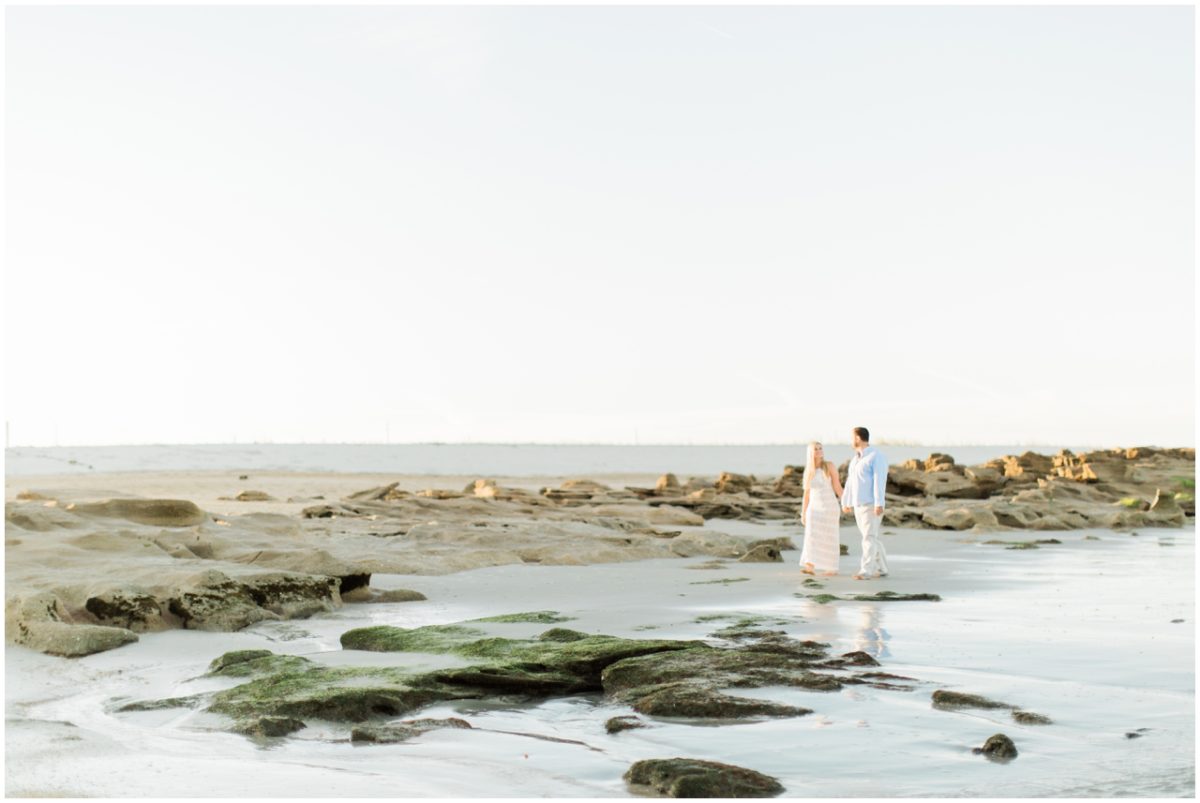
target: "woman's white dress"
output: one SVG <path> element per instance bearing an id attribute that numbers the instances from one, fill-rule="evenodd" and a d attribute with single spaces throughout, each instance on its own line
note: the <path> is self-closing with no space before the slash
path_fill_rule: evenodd
<path id="1" fill-rule="evenodd" d="M 840 503 L 833 491 L 831 480 L 823 470 L 817 470 L 811 479 L 809 491 L 810 499 L 805 521 L 805 534 L 800 562 L 802 566 L 811 563 L 816 572 L 837 572 L 840 553 L 839 527 L 841 514 Z"/>

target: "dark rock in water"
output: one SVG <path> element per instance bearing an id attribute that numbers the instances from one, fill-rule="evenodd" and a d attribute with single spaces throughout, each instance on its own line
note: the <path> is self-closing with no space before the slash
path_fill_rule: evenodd
<path id="1" fill-rule="evenodd" d="M 397 743 L 406 741 L 433 730 L 449 728 L 460 729 L 471 729 L 472 727 L 467 721 L 457 718 L 445 719 L 420 719 L 404 721 L 393 725 L 367 725 L 357 726 L 352 729 L 350 738 L 352 742 L 373 743 Z"/>
<path id="2" fill-rule="evenodd" d="M 853 651 L 832 659 L 825 661 L 820 664 L 823 668 L 843 668 L 849 666 L 880 666 L 879 662 L 871 655 L 862 651 Z"/>
<path id="3" fill-rule="evenodd" d="M 738 559 L 738 562 L 783 562 L 783 557 L 778 547 L 764 544 L 755 547 Z"/>
<path id="4" fill-rule="evenodd" d="M 396 603 L 427 600 L 426 595 L 417 591 L 405 589 L 378 590 L 371 601 L 373 602 L 386 603 Z"/>
<path id="5" fill-rule="evenodd" d="M 241 480 L 245 480 L 249 479 L 248 475 L 244 474 L 240 475 L 239 475 L 238 479 Z"/>
<path id="6" fill-rule="evenodd" d="M 1010 738 L 1003 734 L 995 734 L 987 739 L 982 748 L 973 748 L 972 753 L 981 754 L 994 761 L 1007 761 L 1017 757 L 1018 751 Z"/>
<path id="7" fill-rule="evenodd" d="M 839 554 L 842 556 L 847 556 L 849 553 L 848 546 L 845 544 L 839 544 Z"/>
<path id="8" fill-rule="evenodd" d="M 1015 709 L 1015 706 L 1005 703 L 996 701 L 977 695 L 956 692 L 945 690 L 937 690 L 932 693 L 933 707 L 945 709 L 964 708 L 993 709 Z"/>
<path id="9" fill-rule="evenodd" d="M 301 720 L 289 717 L 266 716 L 238 721 L 232 729 L 234 732 L 249 736 L 264 737 L 282 737 L 306 727 L 305 723 Z"/>
<path id="10" fill-rule="evenodd" d="M 1148 728 L 1139 728 L 1134 731 L 1125 733 L 1125 738 L 1129 739 L 1133 739 L 1140 738 L 1146 733 L 1152 729 Z"/>
<path id="11" fill-rule="evenodd" d="M 1169 622 L 1171 623 L 1183 623 L 1187 620 L 1180 618 L 1176 619 L 1174 619 Z"/>
<path id="12" fill-rule="evenodd" d="M 608 719 L 605 725 L 606 733 L 613 734 L 626 730 L 633 729 L 645 728 L 646 724 L 639 718 L 635 716 L 619 716 Z"/>
<path id="13" fill-rule="evenodd" d="M 650 716 L 713 719 L 740 719 L 762 717 L 794 717 L 812 713 L 811 709 L 800 708 L 767 701 L 726 695 L 711 689 L 683 683 L 661 687 L 637 699 L 633 705 L 634 710 Z"/>
<path id="14" fill-rule="evenodd" d="M 1046 716 L 1032 712 L 1020 710 L 1015 710 L 1011 712 L 1014 721 L 1020 724 L 1030 724 L 1039 725 L 1052 724 L 1052 719 Z"/>
<path id="15" fill-rule="evenodd" d="M 633 787 L 647 787 L 658 795 L 679 798 L 718 798 L 773 797 L 785 790 L 777 779 L 745 768 L 716 762 L 682 758 L 639 760 L 625 773 L 624 780 Z"/>

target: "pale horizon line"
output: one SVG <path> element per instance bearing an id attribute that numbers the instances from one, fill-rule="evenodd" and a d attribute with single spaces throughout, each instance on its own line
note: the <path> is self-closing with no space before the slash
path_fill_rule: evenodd
<path id="1" fill-rule="evenodd" d="M 143 447 L 244 446 L 425 446 L 596 447 L 648 448 L 653 447 L 739 448 L 744 447 L 805 447 L 809 441 L 743 442 L 664 442 L 536 441 L 415 441 L 393 442 L 369 441 L 288 441 L 256 440 L 252 441 L 181 442 L 161 442 L 46 445 L 26 444 L 6 446 L 6 452 L 21 449 L 77 449 Z M 1061 442 L 1055 443 L 1038 441 L 998 442 L 970 441 L 944 442 L 880 439 L 871 443 L 878 446 L 923 447 L 979 447 L 1002 446 L 1025 447 L 1062 447 Z M 1098 445 L 1093 443 L 1073 447 L 1091 449 L 1118 448 L 1132 448 L 1126 445 Z M 1195 448 L 1190 445 L 1166 446 L 1153 443 L 1137 443 L 1136 446 L 1155 448 Z M 833 446 L 851 446 L 849 442 L 820 441 Z"/>

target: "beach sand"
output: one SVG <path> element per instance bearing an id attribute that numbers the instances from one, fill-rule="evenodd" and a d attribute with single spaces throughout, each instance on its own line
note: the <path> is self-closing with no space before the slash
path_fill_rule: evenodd
<path id="1" fill-rule="evenodd" d="M 179 630 L 145 633 L 134 644 L 76 659 L 54 657 L 9 644 L 6 650 L 6 791 L 9 796 L 627 796 L 622 775 L 635 760 L 679 756 L 729 762 L 779 778 L 787 796 L 1194 796 L 1194 527 L 1179 529 L 1037 533 L 1062 542 L 1025 550 L 1006 549 L 984 534 L 884 529 L 892 576 L 865 584 L 849 579 L 859 554 L 857 531 L 843 529 L 842 576 L 804 587 L 796 550 L 785 550 L 783 563 L 741 563 L 704 556 L 578 566 L 510 564 L 437 575 L 374 574 L 371 587 L 416 589 L 429 598 L 422 602 L 349 604 L 311 618 L 261 622 L 234 633 Z M 727 692 L 812 708 L 810 716 L 719 725 L 644 717 L 649 727 L 608 735 L 603 722 L 631 710 L 595 694 L 581 694 L 527 704 L 474 701 L 435 705 L 416 716 L 465 718 L 473 730 L 436 730 L 401 745 L 357 745 L 347 742 L 347 725 L 317 722 L 290 737 L 262 743 L 228 732 L 224 717 L 190 708 L 114 714 L 114 702 L 178 696 L 232 686 L 239 681 L 203 676 L 211 659 L 231 649 L 264 648 L 335 665 L 447 666 L 459 660 L 450 656 L 342 650 L 339 635 L 370 623 L 413 627 L 537 609 L 562 612 L 574 630 L 635 638 L 701 639 L 739 618 L 761 617 L 792 637 L 830 643 L 832 655 L 859 649 L 879 659 L 882 671 L 915 679 L 906 690 L 849 685 L 834 693 L 782 687 Z M 281 499 L 348 493 L 399 479 L 402 489 L 461 489 L 472 477 L 255 473 L 244 482 L 232 471 L 22 477 L 5 488 L 7 500 L 27 489 L 104 498 L 118 493 L 189 499 L 212 513 L 272 512 L 293 515 L 310 502 L 221 502 L 248 486 Z M 1051 717 L 1053 725 L 1018 725 L 1007 711 L 933 709 L 930 694 L 939 688 L 979 694 Z M 794 520 L 759 523 L 713 520 L 681 531 L 717 530 L 748 541 L 774 537 L 803 538 Z M 811 594 L 847 595 L 879 590 L 938 593 L 941 602 L 817 602 Z M 993 763 L 970 751 L 1000 731 L 1013 739 L 1021 755 L 1009 764 Z M 491 624 L 489 633 L 516 638 L 536 636 L 545 624 Z M 562 478 L 497 478 L 508 487 L 558 486 Z M 653 477 L 591 477 L 615 486 L 652 484 Z"/>

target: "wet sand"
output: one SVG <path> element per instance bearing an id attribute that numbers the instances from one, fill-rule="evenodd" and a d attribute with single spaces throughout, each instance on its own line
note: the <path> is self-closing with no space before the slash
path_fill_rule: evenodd
<path id="1" fill-rule="evenodd" d="M 427 602 L 354 604 L 310 619 L 259 623 L 237 633 L 174 631 L 143 634 L 138 643 L 79 659 L 56 658 L 11 645 L 6 649 L 7 791 L 8 795 L 190 796 L 627 796 L 621 775 L 634 760 L 680 755 L 738 764 L 781 779 L 787 796 L 1193 796 L 1194 789 L 1194 529 L 1049 533 L 1063 542 L 1033 550 L 1007 550 L 978 535 L 885 529 L 892 576 L 867 585 L 848 578 L 858 556 L 856 533 L 844 529 L 843 576 L 804 588 L 791 550 L 782 564 L 725 563 L 719 570 L 695 570 L 707 557 L 586 566 L 507 565 L 437 576 L 375 575 L 372 586 L 422 590 Z M 881 670 L 919 680 L 910 692 L 850 685 L 835 693 L 789 688 L 754 689 L 751 696 L 813 708 L 812 716 L 716 726 L 654 719 L 648 728 L 608 736 L 602 723 L 630 710 L 594 695 L 577 695 L 533 705 L 445 704 L 418 715 L 465 717 L 475 730 L 431 732 L 407 744 L 359 746 L 345 742 L 346 726 L 317 725 L 266 746 L 225 731 L 220 717 L 195 710 L 110 714 L 115 698 L 151 699 L 231 686 L 234 679 L 201 678 L 211 659 L 228 650 L 261 647 L 329 663 L 446 665 L 453 657 L 341 651 L 337 637 L 348 629 L 374 623 L 410 627 L 529 610 L 554 610 L 575 618 L 566 627 L 635 638 L 703 638 L 730 621 L 710 617 L 767 616 L 793 637 L 831 642 L 833 654 L 862 649 L 881 661 Z M 979 694 L 1052 717 L 1053 725 L 1018 725 L 1006 711 L 933 709 L 929 695 L 942 688 Z M 941 602 L 815 602 L 810 593 L 846 595 L 882 589 L 940 594 Z M 707 526 L 738 535 L 801 537 L 794 524 L 714 521 Z M 1021 756 L 1001 766 L 969 752 L 997 731 L 1012 737 Z M 496 635 L 531 637 L 545 625 L 490 624 Z M 206 508 L 205 494 L 228 493 L 218 482 L 185 495 Z M 167 476 L 145 495 L 167 495 L 177 479 Z M 496 731 L 510 731 L 583 743 L 557 742 Z"/>

